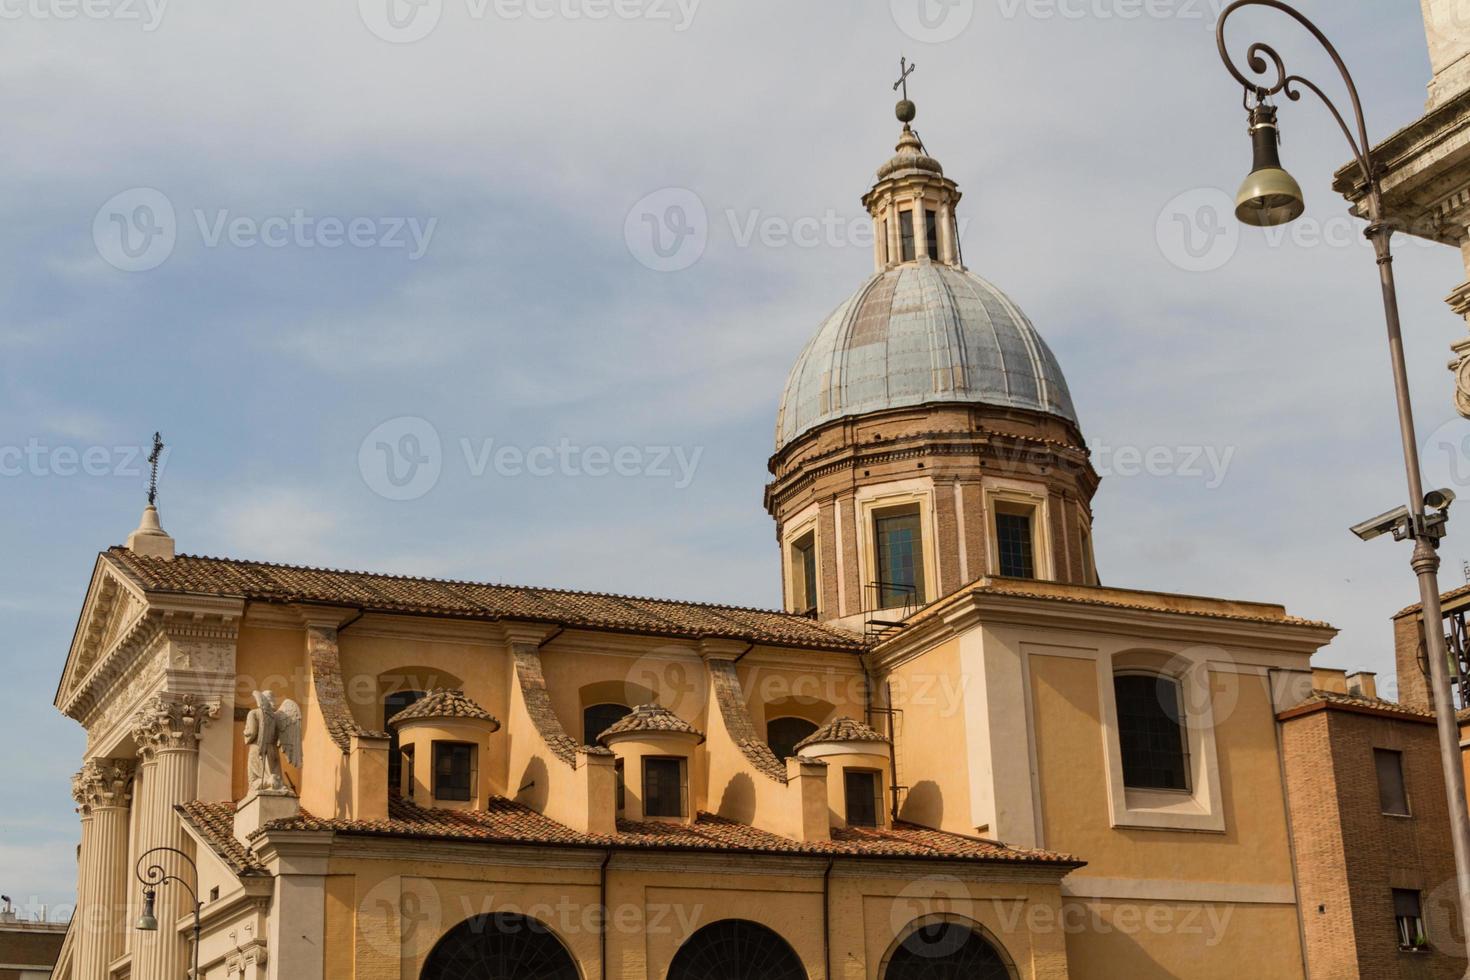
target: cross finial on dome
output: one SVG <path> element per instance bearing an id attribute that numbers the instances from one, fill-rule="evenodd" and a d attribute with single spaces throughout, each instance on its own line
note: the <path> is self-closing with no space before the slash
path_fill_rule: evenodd
<path id="1" fill-rule="evenodd" d="M 897 118 L 907 126 L 916 116 L 916 105 L 909 99 L 907 87 L 908 77 L 916 71 L 917 65 L 908 63 L 905 55 L 900 59 L 901 74 L 899 80 L 892 85 L 895 92 L 902 90 L 902 98 L 895 108 Z"/>

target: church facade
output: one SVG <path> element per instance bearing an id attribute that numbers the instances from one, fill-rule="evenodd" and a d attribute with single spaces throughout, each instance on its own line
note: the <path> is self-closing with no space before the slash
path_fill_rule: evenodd
<path id="1" fill-rule="evenodd" d="M 1059 363 L 1017 305 L 962 264 L 955 215 L 961 193 L 912 130 L 913 104 L 904 100 L 900 141 L 864 201 L 877 229 L 873 275 L 826 320 L 799 357 L 782 396 L 765 503 L 777 526 L 784 611 L 329 570 L 178 554 L 151 504 L 127 544 L 99 554 L 55 702 L 87 730 L 88 746 L 73 785 L 81 820 L 78 903 L 56 976 L 73 980 L 164 980 L 193 974 L 209 980 L 403 980 L 668 978 L 1073 980 L 1345 977 L 1339 959 L 1313 965 L 1315 905 L 1305 905 L 1306 877 L 1327 874 L 1299 856 L 1342 829 L 1336 817 L 1293 828 L 1325 790 L 1289 780 L 1312 741 L 1283 742 L 1284 731 L 1316 732 L 1315 703 L 1387 711 L 1360 687 L 1325 698 L 1310 660 L 1335 631 L 1273 605 L 1102 587 L 1090 539 L 1096 476 Z M 1436 946 L 1454 911 L 1427 901 L 1412 935 L 1381 952 L 1410 976 L 1449 976 L 1455 961 Z M 1433 894 L 1436 863 L 1391 887 Z"/>

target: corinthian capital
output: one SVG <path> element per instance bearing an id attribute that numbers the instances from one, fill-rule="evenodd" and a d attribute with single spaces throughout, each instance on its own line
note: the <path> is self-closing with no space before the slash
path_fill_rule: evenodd
<path id="1" fill-rule="evenodd" d="M 95 808 L 106 807 L 128 807 L 131 797 L 134 762 L 129 759 L 101 759 L 88 761 L 72 779 L 72 795 L 80 810 L 85 813 Z"/>
<path id="2" fill-rule="evenodd" d="M 134 738 L 145 757 L 162 750 L 196 748 L 206 723 L 218 715 L 220 702 L 207 700 L 192 694 L 173 695 L 159 694 L 150 699 L 137 714 L 133 733 Z"/>

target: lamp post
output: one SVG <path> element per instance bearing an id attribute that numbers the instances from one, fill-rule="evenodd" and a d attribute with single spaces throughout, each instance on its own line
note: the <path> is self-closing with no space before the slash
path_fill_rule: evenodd
<path id="1" fill-rule="evenodd" d="M 159 925 L 155 913 L 155 899 L 158 886 L 172 881 L 184 887 L 190 894 L 193 906 L 193 940 L 191 977 L 198 980 L 201 930 L 201 903 L 198 896 L 198 865 L 184 852 L 174 847 L 161 846 L 150 849 L 139 856 L 134 874 L 144 887 L 144 908 L 136 923 L 136 930 L 148 932 L 157 931 Z M 168 873 L 162 865 L 156 863 L 144 868 L 144 863 L 154 853 L 166 853 L 174 855 L 187 863 L 192 872 L 193 884 L 173 874 Z"/>
<path id="2" fill-rule="evenodd" d="M 1432 690 L 1451 825 L 1461 922 L 1465 940 L 1470 943 L 1470 827 L 1456 716 L 1451 693 L 1437 573 L 1440 562 L 1436 547 L 1444 532 L 1444 514 L 1427 515 L 1403 346 L 1390 243 L 1393 229 L 1385 222 L 1380 181 L 1357 88 L 1345 63 L 1327 37 L 1309 19 L 1282 0 L 1235 0 L 1221 13 L 1217 26 L 1217 46 L 1226 68 L 1256 102 L 1250 109 L 1255 164 L 1237 196 L 1237 216 L 1248 225 L 1269 226 L 1292 222 L 1305 210 L 1300 188 L 1279 163 L 1276 109 L 1266 100 L 1279 92 L 1298 102 L 1303 87 L 1313 92 L 1329 110 L 1349 143 L 1368 189 L 1368 224 L 1365 233 L 1375 247 L 1384 307 L 1408 491 L 1408 505 L 1392 529 L 1396 539 L 1412 539 L 1415 543 L 1410 564 L 1418 579 Z M 1337 107 L 1317 85 L 1300 75 L 1288 74 L 1282 58 L 1271 46 L 1256 41 L 1247 50 L 1247 64 L 1255 80 L 1242 73 L 1230 57 L 1225 40 L 1225 23 L 1235 11 L 1251 6 L 1271 8 L 1289 15 L 1314 36 L 1335 63 L 1350 95 L 1355 126 L 1351 127 Z M 1438 507 L 1442 500 L 1432 498 L 1427 504 Z"/>

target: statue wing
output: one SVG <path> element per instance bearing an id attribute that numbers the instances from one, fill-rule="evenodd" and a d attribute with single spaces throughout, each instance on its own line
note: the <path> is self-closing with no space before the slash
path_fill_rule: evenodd
<path id="1" fill-rule="evenodd" d="M 302 710 L 294 700 L 286 698 L 276 712 L 277 732 L 278 744 L 286 759 L 293 765 L 299 767 L 302 760 Z"/>

